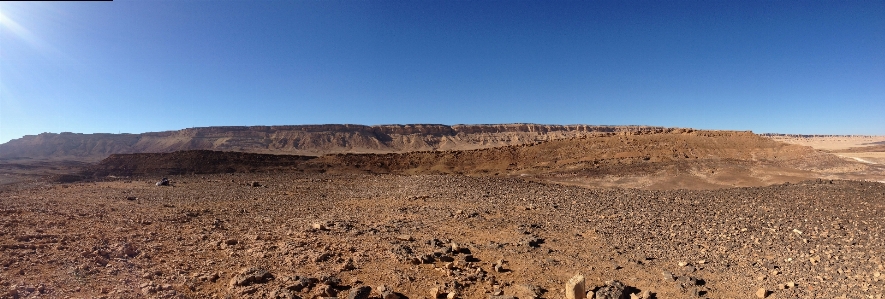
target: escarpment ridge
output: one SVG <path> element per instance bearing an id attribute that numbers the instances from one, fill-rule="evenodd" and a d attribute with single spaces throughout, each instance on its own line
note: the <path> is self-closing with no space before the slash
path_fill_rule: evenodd
<path id="1" fill-rule="evenodd" d="M 435 124 L 379 125 L 372 126 L 343 124 L 323 125 L 257 126 L 232 126 L 189 128 L 175 131 L 153 132 L 137 134 L 114 134 L 45 133 L 25 136 L 0 145 L 0 159 L 26 158 L 79 160 L 94 162 L 113 154 L 130 153 L 160 153 L 187 150 L 209 150 L 272 154 L 309 155 L 314 156 L 336 153 L 394 153 L 416 151 L 449 150 L 465 150 L 527 144 L 536 142 L 624 132 L 633 134 L 663 132 L 683 129 L 646 126 L 545 125 L 528 124 L 439 125 Z"/>
<path id="2" fill-rule="evenodd" d="M 748 132 L 719 131 L 670 130 L 656 133 L 607 133 L 592 137 L 573 138 L 490 148 L 450 151 L 416 151 L 397 153 L 340 153 L 316 156 L 278 155 L 200 150 L 165 153 L 113 154 L 83 173 L 90 177 L 120 176 L 263 172 L 336 173 L 366 173 L 412 175 L 433 174 L 458 174 L 476 176 L 529 176 L 543 181 L 592 186 L 615 186 L 660 189 L 686 188 L 699 189 L 744 186 L 757 186 L 819 178 L 843 178 L 846 173 L 869 172 L 876 167 L 846 160 L 808 147 L 777 142 Z"/>

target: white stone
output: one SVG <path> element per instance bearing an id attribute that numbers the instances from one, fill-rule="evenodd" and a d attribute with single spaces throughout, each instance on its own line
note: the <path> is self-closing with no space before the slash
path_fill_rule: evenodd
<path id="1" fill-rule="evenodd" d="M 565 291 L 566 299 L 580 299 L 585 297 L 585 279 L 583 275 L 577 274 L 569 280 L 566 284 Z"/>

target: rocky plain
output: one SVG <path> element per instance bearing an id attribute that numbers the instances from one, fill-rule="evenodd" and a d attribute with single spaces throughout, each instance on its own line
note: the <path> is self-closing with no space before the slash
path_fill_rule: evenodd
<path id="1" fill-rule="evenodd" d="M 386 152 L 301 155 L 213 151 L 200 148 L 174 152 L 114 153 L 96 163 L 93 150 L 86 159 L 25 161 L 20 156 L 0 164 L 8 179 L 0 185 L 0 298 L 881 298 L 885 290 L 885 188 L 882 165 L 837 156 L 831 152 L 742 132 L 632 127 L 550 136 L 519 131 L 519 143 L 475 145 L 447 150 L 390 147 L 394 140 L 456 140 L 516 140 L 484 131 L 483 139 L 463 132 L 441 137 L 378 137 Z M 163 176 L 169 179 L 169 185 L 156 184 Z"/>

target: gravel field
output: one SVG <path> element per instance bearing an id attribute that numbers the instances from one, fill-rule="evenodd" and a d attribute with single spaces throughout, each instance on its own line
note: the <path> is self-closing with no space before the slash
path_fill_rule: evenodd
<path id="1" fill-rule="evenodd" d="M 626 286 L 625 295 L 647 291 L 657 298 L 879 298 L 885 293 L 883 225 L 885 218 L 885 183 L 817 180 L 763 187 L 664 191 L 610 188 L 584 188 L 532 182 L 514 177 L 475 177 L 456 175 L 322 174 L 242 174 L 185 175 L 170 177 L 173 186 L 155 186 L 156 177 L 137 177 L 99 182 L 62 184 L 30 181 L 3 185 L 0 198 L 0 298 L 365 298 L 364 293 L 374 298 L 428 298 L 434 295 L 462 298 L 565 298 L 565 283 L 578 272 L 586 278 L 586 289 L 602 295 L 616 280 Z"/>

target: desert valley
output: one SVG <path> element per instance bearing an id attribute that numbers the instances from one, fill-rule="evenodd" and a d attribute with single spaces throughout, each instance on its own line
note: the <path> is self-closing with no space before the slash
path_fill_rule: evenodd
<path id="1" fill-rule="evenodd" d="M 639 126 L 612 126 L 505 124 L 501 125 L 336 125 L 191 128 L 177 131 L 136 134 L 43 134 L 25 137 L 0 145 L 0 298 L 632 298 L 883 298 L 885 285 L 885 136 L 811 136 Z"/>

